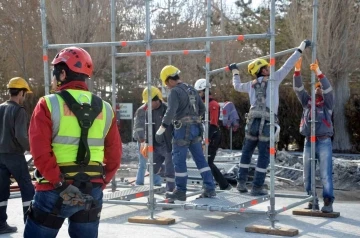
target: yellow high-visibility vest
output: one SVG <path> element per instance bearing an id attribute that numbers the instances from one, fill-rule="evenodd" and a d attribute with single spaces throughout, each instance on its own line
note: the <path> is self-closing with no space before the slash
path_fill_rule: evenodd
<path id="1" fill-rule="evenodd" d="M 48 108 L 51 114 L 52 126 L 52 149 L 56 158 L 57 162 L 60 167 L 65 166 L 70 166 L 75 165 L 80 140 L 81 128 L 76 117 L 68 107 L 62 97 L 56 94 L 53 94 L 44 96 Z M 102 164 L 104 157 L 104 140 L 110 128 L 114 115 L 113 111 L 109 103 L 102 101 L 103 105 L 101 112 L 94 121 L 88 132 L 88 142 L 90 153 L 90 160 L 89 165 Z M 80 103 L 87 103 L 91 104 L 92 95 L 90 92 L 81 90 L 73 90 L 69 89 L 68 91 L 76 101 Z M 88 175 L 95 175 L 99 173 L 92 172 Z"/>

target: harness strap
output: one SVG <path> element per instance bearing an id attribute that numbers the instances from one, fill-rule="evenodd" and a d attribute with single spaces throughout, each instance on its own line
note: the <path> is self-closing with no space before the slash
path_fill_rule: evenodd
<path id="1" fill-rule="evenodd" d="M 70 217 L 69 218 L 70 221 L 78 223 L 87 223 L 91 222 L 98 221 L 100 218 L 102 207 L 95 207 L 88 210 L 82 210 L 77 212 Z"/>
<path id="2" fill-rule="evenodd" d="M 102 176 L 104 173 L 104 169 L 102 165 L 89 165 L 85 166 L 77 165 L 72 165 L 68 166 L 60 166 L 60 170 L 63 174 L 76 173 L 81 173 L 79 172 L 88 173 L 100 173 Z"/>
<path id="3" fill-rule="evenodd" d="M 31 204 L 29 207 L 28 213 L 28 217 L 34 221 L 42 225 L 43 226 L 54 229 L 60 229 L 65 219 L 66 218 L 63 218 L 58 216 L 61 210 L 62 206 L 63 199 L 60 197 L 56 202 L 52 211 L 53 212 L 45 212 L 35 207 Z"/>
<path id="4" fill-rule="evenodd" d="M 190 133 L 191 125 L 194 125 L 192 124 L 185 124 L 185 135 L 183 139 L 174 139 L 173 137 L 172 141 L 173 145 L 174 143 L 177 144 L 179 146 L 184 146 L 197 143 L 202 141 L 203 132 L 203 128 L 202 125 L 198 124 L 198 125 L 200 129 L 200 135 L 196 137 L 191 140 L 189 139 L 190 137 Z M 180 129 L 181 127 L 177 128 Z"/>
<path id="5" fill-rule="evenodd" d="M 64 89 L 57 94 L 63 98 L 69 109 L 73 112 L 77 119 L 81 129 L 81 134 L 79 142 L 79 146 L 77 154 L 76 163 L 83 164 L 87 165 L 90 160 L 90 151 L 89 146 L 87 140 L 88 136 L 88 132 L 94 121 L 97 116 L 101 113 L 102 109 L 102 100 L 98 97 L 96 95 L 92 95 L 91 104 L 87 103 L 83 103 L 81 104 L 75 100 L 69 92 Z"/>

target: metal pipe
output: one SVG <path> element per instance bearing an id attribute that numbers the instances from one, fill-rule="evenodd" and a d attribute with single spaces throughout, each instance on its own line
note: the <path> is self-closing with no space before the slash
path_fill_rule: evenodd
<path id="1" fill-rule="evenodd" d="M 152 40 L 151 44 L 156 44 L 177 43 L 184 43 L 193 42 L 218 41 L 240 40 L 255 39 L 259 39 L 268 38 L 270 37 L 267 33 L 265 34 L 256 34 L 240 35 L 220 36 L 199 37 L 185 38 L 162 39 L 156 39 Z"/>
<path id="2" fill-rule="evenodd" d="M 278 52 L 274 54 L 275 57 L 284 55 L 289 53 L 293 53 L 297 48 L 292 48 L 290 49 Z M 210 71 L 210 75 L 222 72 L 224 71 L 228 71 L 228 66 L 224 67 Z M 254 60 L 254 59 L 246 61 L 236 64 L 238 67 L 245 66 L 246 64 L 246 66 Z M 266 59 L 270 57 L 270 55 L 265 55 L 267 56 L 258 57 L 256 58 Z"/>
<path id="3" fill-rule="evenodd" d="M 277 165 L 275 165 L 275 167 L 288 169 L 298 171 L 304 172 L 302 171 L 304 170 L 289 167 Z"/>
<path id="4" fill-rule="evenodd" d="M 48 49 L 56 49 L 69 47 L 74 46 L 85 48 L 100 47 L 123 46 L 123 47 L 127 46 L 140 45 L 144 45 L 147 43 L 146 42 L 142 40 L 137 40 L 139 41 L 125 41 L 107 42 L 103 42 L 83 43 L 76 43 L 56 44 L 50 44 L 48 45 Z"/>
<path id="5" fill-rule="evenodd" d="M 151 52 L 151 55 L 154 56 L 175 55 L 185 55 L 199 54 L 203 54 L 207 52 L 204 50 L 179 50 L 177 51 L 157 51 Z M 131 52 L 127 53 L 118 53 L 114 56 L 118 57 L 122 57 L 137 56 L 146 56 L 146 52 Z"/>
<path id="6" fill-rule="evenodd" d="M 313 198 L 312 196 L 309 197 L 304 199 L 297 202 L 291 204 L 287 206 L 280 209 L 275 210 L 275 213 L 278 214 L 280 213 L 288 210 L 298 206 L 314 199 Z"/>
<path id="7" fill-rule="evenodd" d="M 150 24 L 150 0 L 146 0 L 146 32 L 145 36 L 146 48 L 146 59 L 147 79 L 148 101 L 148 108 L 147 112 L 148 116 L 148 144 L 150 148 L 153 148 L 153 131 L 152 114 L 151 79 L 151 48 L 150 43 L 151 39 Z M 155 205 L 154 192 L 153 187 L 154 189 L 154 184 L 153 151 L 149 149 L 148 158 L 150 166 L 149 165 L 150 181 L 150 191 L 148 199 L 149 199 L 149 203 L 150 215 L 151 219 L 154 219 L 154 211 Z"/>
<path id="8" fill-rule="evenodd" d="M 205 68 L 205 77 L 206 81 L 205 96 L 205 126 L 205 130 L 204 134 L 205 140 L 205 150 L 204 154 L 207 162 L 208 160 L 209 153 L 208 155 L 209 147 L 208 149 L 209 143 L 209 96 L 210 80 L 209 76 L 210 66 L 210 41 L 206 41 L 205 48 L 206 52 L 205 63 L 206 63 Z M 210 39 L 211 33 L 211 0 L 207 0 L 207 18 L 206 37 Z"/>
<path id="9" fill-rule="evenodd" d="M 116 109 L 116 105 L 115 92 L 115 79 L 116 75 L 115 66 L 115 58 L 116 50 L 115 46 L 111 46 L 111 56 L 112 76 L 112 97 L 111 95 L 112 101 L 112 107 L 115 112 Z M 111 23 L 110 21 L 111 27 L 111 41 L 115 42 L 115 2 L 114 0 L 110 0 L 111 14 Z M 116 191 L 117 186 L 116 179 L 116 174 L 115 174 L 111 181 L 112 189 L 113 192 Z"/>
<path id="10" fill-rule="evenodd" d="M 115 56 L 116 52 L 116 48 L 113 44 L 113 46 L 111 46 L 111 56 L 112 76 L 112 105 L 114 112 L 116 109 L 116 89 L 115 91 L 116 86 L 115 82 L 116 76 L 116 68 L 115 66 L 116 60 Z M 115 22 L 115 11 L 116 9 L 115 4 L 115 0 L 111 0 L 111 41 L 114 42 L 115 42 L 116 38 L 115 33 L 116 29 Z"/>
<path id="11" fill-rule="evenodd" d="M 163 39 L 157 39 L 151 40 L 150 44 L 155 44 L 176 43 L 200 42 L 211 41 L 222 41 L 235 40 L 242 39 L 240 40 L 269 38 L 270 36 L 267 34 L 250 34 L 246 35 L 237 35 L 223 36 L 201 37 L 185 38 Z M 136 41 L 128 41 L 108 42 L 104 42 L 82 43 L 78 43 L 56 44 L 49 44 L 48 47 L 50 49 L 67 48 L 66 47 L 76 46 L 85 48 L 98 47 L 122 46 L 144 45 L 147 43 L 141 40 Z"/>
<path id="12" fill-rule="evenodd" d="M 311 187 L 313 199 L 313 204 L 317 203 L 316 202 L 316 190 L 315 171 L 316 167 L 315 160 L 315 148 L 316 144 L 315 137 L 315 126 L 316 120 L 315 122 L 315 117 L 312 117 L 311 120 Z M 316 58 L 316 54 L 317 34 L 317 18 L 318 2 L 319 1 L 315 0 L 313 2 L 313 20 L 312 25 L 313 23 L 312 30 L 312 63 L 315 62 Z M 311 100 L 311 115 L 316 115 L 315 112 L 316 107 L 315 106 L 315 74 L 312 70 L 311 75 L 311 98 L 314 100 Z M 314 210 L 314 205 L 313 208 Z"/>
<path id="13" fill-rule="evenodd" d="M 301 199 L 307 198 L 310 196 L 308 195 L 303 195 L 291 194 L 287 194 L 275 193 L 275 197 L 290 198 L 303 198 Z"/>
<path id="14" fill-rule="evenodd" d="M 275 0 L 271 0 L 270 21 L 270 36 L 271 34 L 270 43 L 270 78 L 269 82 L 270 86 L 270 208 L 268 216 L 271 223 L 271 226 L 274 230 L 275 228 L 276 215 L 275 210 L 275 163 L 275 128 L 274 109 L 275 111 L 274 104 L 274 97 L 275 99 L 274 90 L 274 86 L 275 64 L 275 59 L 274 61 L 275 55 Z"/>
<path id="15" fill-rule="evenodd" d="M 41 18 L 42 32 L 42 37 L 43 47 L 42 45 L 43 51 L 43 63 L 44 75 L 44 79 L 45 95 L 48 95 L 49 93 L 49 73 L 48 54 L 48 47 L 47 36 L 46 19 L 46 15 L 45 0 L 41 0 L 40 5 Z"/>
<path id="16" fill-rule="evenodd" d="M 137 202 L 122 200 L 103 200 L 103 203 L 110 204 L 125 205 L 129 205 L 144 206 L 148 206 L 148 203 L 146 202 Z"/>

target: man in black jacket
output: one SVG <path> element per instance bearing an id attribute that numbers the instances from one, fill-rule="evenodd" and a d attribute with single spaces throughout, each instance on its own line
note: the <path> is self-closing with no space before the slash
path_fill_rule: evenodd
<path id="1" fill-rule="evenodd" d="M 31 93 L 28 83 L 22 77 L 15 77 L 10 80 L 7 86 L 10 95 L 10 99 L 0 105 L 0 190 L 0 234 L 16 232 L 18 228 L 9 226 L 6 221 L 7 217 L 6 208 L 7 210 L 7 201 L 10 195 L 10 176 L 12 175 L 19 185 L 23 203 L 24 221 L 25 223 L 27 216 L 25 214 L 28 209 L 35 192 L 28 170 L 27 163 L 25 159 L 24 152 L 29 150 L 29 142 L 27 133 L 29 120 L 26 111 L 21 105 L 24 102 L 26 93 Z"/>
<path id="2" fill-rule="evenodd" d="M 166 179 L 166 190 L 169 192 L 173 192 L 175 185 L 175 175 L 174 166 L 171 153 L 172 149 L 171 138 L 172 140 L 172 125 L 163 135 L 163 140 L 159 142 L 155 140 L 155 135 L 157 131 L 161 125 L 163 117 L 167 109 L 167 105 L 161 101 L 162 97 L 160 90 L 153 86 L 150 89 L 151 93 L 152 105 L 152 110 L 151 112 L 152 116 L 153 128 L 152 134 L 153 138 L 153 152 L 154 174 L 158 176 L 161 174 L 164 174 Z M 144 157 L 147 158 L 148 148 L 148 131 L 147 127 L 148 123 L 148 110 L 146 110 L 145 115 L 145 135 L 145 143 L 142 144 L 141 148 L 141 152 Z M 145 88 L 142 95 L 144 103 L 148 103 L 148 88 Z M 165 161 L 165 166 L 162 165 Z"/>

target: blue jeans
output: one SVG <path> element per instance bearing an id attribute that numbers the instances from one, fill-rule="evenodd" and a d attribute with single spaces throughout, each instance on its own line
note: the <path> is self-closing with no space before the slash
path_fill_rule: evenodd
<path id="1" fill-rule="evenodd" d="M 247 181 L 248 173 L 250 166 L 252 156 L 254 151 L 257 145 L 259 153 L 253 182 L 253 186 L 258 187 L 263 186 L 265 179 L 267 170 L 270 160 L 270 156 L 269 152 L 270 142 L 263 139 L 264 138 L 270 138 L 270 126 L 268 121 L 265 121 L 261 135 L 259 135 L 259 131 L 261 119 L 259 117 L 258 119 L 254 119 L 252 125 L 246 125 L 245 132 L 245 136 L 244 144 L 242 149 L 242 153 L 239 166 L 238 181 L 244 183 Z"/>
<path id="2" fill-rule="evenodd" d="M 201 141 L 194 142 L 197 137 L 201 136 L 200 126 L 203 126 L 200 124 L 193 124 L 189 125 L 184 125 L 178 129 L 173 130 L 173 142 L 172 157 L 174 165 L 175 171 L 175 182 L 177 190 L 186 192 L 187 188 L 187 171 L 186 160 L 188 148 L 190 150 L 193 159 L 202 177 L 204 186 L 206 190 L 215 190 L 215 185 L 214 180 L 210 169 L 206 160 L 205 159 L 202 148 Z M 190 144 L 184 145 L 175 141 L 184 140 L 184 139 L 190 141 Z M 186 138 L 186 128 L 190 126 L 188 138 Z"/>
<path id="3" fill-rule="evenodd" d="M 320 172 L 321 180 L 323 188 L 323 198 L 328 198 L 334 200 L 332 171 L 333 173 L 332 152 L 332 142 L 330 137 L 325 139 L 317 139 L 315 143 L 315 156 L 318 160 L 317 163 L 320 167 Z M 304 171 L 303 172 L 304 186 L 307 193 L 311 195 L 311 163 L 310 159 L 311 155 L 311 143 L 309 139 L 305 139 L 305 143 L 304 147 L 303 158 Z"/>
<path id="4" fill-rule="evenodd" d="M 136 177 L 136 185 L 144 185 L 144 179 L 147 166 L 147 159 L 144 158 L 140 152 L 140 148 L 141 144 L 140 142 L 137 142 L 139 150 L 138 159 L 139 157 L 139 162 L 138 169 Z M 161 186 L 162 182 L 162 179 L 160 175 L 155 174 L 154 177 L 154 184 L 157 186 Z"/>
<path id="5" fill-rule="evenodd" d="M 98 238 L 98 232 L 99 220 L 97 221 L 85 223 L 77 223 L 70 220 L 68 220 L 69 224 L 68 231 L 70 237 L 75 238 L 85 237 L 88 238 Z M 45 212 L 52 212 L 56 202 L 59 198 L 59 194 L 54 189 L 49 191 L 36 191 L 33 202 L 33 206 Z M 43 226 L 35 222 L 30 218 L 28 218 L 25 225 L 24 234 L 24 238 L 30 238 L 34 237 L 41 238 L 47 238 L 56 237 L 59 230 Z M 74 214 L 79 211 L 84 210 L 85 206 L 72 206 L 62 205 L 60 212 L 58 215 L 59 217 L 68 218 Z M 101 187 L 96 187 L 92 189 L 91 195 L 94 199 L 98 201 L 98 207 L 102 206 L 102 199 L 103 195 Z"/>

